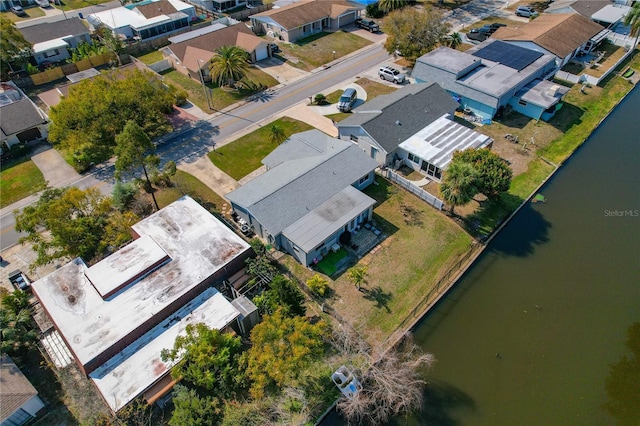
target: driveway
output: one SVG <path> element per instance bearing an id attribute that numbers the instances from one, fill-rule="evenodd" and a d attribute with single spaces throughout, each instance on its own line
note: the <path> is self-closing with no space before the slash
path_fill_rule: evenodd
<path id="1" fill-rule="evenodd" d="M 45 180 L 50 187 L 64 187 L 79 180 L 83 177 L 75 171 L 62 157 L 57 151 L 49 146 L 45 146 L 42 151 L 32 156 L 31 159 L 43 174 Z"/>
<path id="2" fill-rule="evenodd" d="M 276 79 L 281 84 L 286 84 L 298 80 L 308 74 L 307 72 L 296 68 L 274 57 L 272 57 L 267 59 L 257 62 L 255 66 Z"/>

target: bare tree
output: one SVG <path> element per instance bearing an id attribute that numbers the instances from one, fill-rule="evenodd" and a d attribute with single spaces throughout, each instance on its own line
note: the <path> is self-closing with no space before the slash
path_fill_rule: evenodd
<path id="1" fill-rule="evenodd" d="M 335 335 L 332 342 L 338 351 L 347 356 L 356 365 L 361 364 L 363 360 L 368 360 L 363 367 L 356 367 L 356 374 L 363 388 L 357 392 L 353 398 L 344 398 L 338 403 L 337 407 L 349 421 L 362 422 L 369 422 L 373 424 L 385 423 L 394 415 L 420 409 L 423 405 L 423 390 L 426 383 L 423 376 L 427 369 L 433 365 L 435 359 L 432 354 L 426 354 L 414 343 L 409 335 L 405 335 L 401 342 L 395 347 L 385 352 L 370 355 L 366 343 L 358 341 L 358 337 L 352 333 L 344 333 Z"/>

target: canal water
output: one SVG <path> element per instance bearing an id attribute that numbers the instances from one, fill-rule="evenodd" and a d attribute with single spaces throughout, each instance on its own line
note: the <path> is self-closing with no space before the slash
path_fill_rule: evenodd
<path id="1" fill-rule="evenodd" d="M 434 354 L 438 361 L 430 372 L 426 409 L 413 419 L 397 419 L 398 424 L 468 425 L 615 425 L 615 420 L 602 406 L 609 399 L 605 383 L 612 365 L 630 352 L 625 345 L 627 330 L 640 318 L 640 91 L 636 88 L 578 151 L 540 191 L 547 198 L 545 203 L 527 204 L 490 244 L 487 250 L 450 293 L 415 329 L 415 339 L 424 350 Z M 626 408 L 638 412 L 640 406 Z"/>

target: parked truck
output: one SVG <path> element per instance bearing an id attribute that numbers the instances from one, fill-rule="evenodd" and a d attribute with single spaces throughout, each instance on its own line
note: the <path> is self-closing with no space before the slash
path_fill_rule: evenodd
<path id="1" fill-rule="evenodd" d="M 368 30 L 373 33 L 374 32 L 378 32 L 380 29 L 378 24 L 372 20 L 360 18 L 357 18 L 354 22 L 356 27 L 362 28 Z"/>

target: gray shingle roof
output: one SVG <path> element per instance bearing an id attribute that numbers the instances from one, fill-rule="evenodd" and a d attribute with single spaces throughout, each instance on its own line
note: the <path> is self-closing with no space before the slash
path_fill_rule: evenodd
<path id="1" fill-rule="evenodd" d="M 46 122 L 36 109 L 32 102 L 28 98 L 24 97 L 17 101 L 0 107 L 0 128 L 3 134 L 7 136 L 18 133 L 22 131 L 30 129 Z"/>
<path id="2" fill-rule="evenodd" d="M 0 421 L 4 421 L 29 400 L 38 394 L 36 390 L 8 355 L 2 354 L 0 357 Z"/>
<path id="3" fill-rule="evenodd" d="M 232 192 L 226 196 L 230 201 L 248 210 L 272 235 L 276 235 L 368 173 L 375 169 L 378 164 L 354 144 L 323 135 L 334 144 L 334 148 L 322 155 L 315 155 L 305 158 L 294 159 L 284 162 Z M 309 136 L 309 132 L 324 135 L 316 129 L 292 136 L 290 143 L 305 143 L 295 141 Z M 286 144 L 277 149 L 289 149 Z"/>
<path id="4" fill-rule="evenodd" d="M 410 84 L 397 91 L 388 95 L 380 96 L 355 109 L 355 114 L 338 123 L 338 127 L 359 125 L 389 153 L 394 151 L 399 144 L 432 122 L 446 114 L 454 111 L 459 106 L 447 92 L 435 83 Z"/>
<path id="5" fill-rule="evenodd" d="M 79 18 L 74 17 L 66 20 L 50 23 L 44 23 L 18 29 L 29 43 L 34 44 L 59 38 L 71 35 L 75 36 L 83 34 L 89 34 L 89 30 L 82 22 Z"/>

